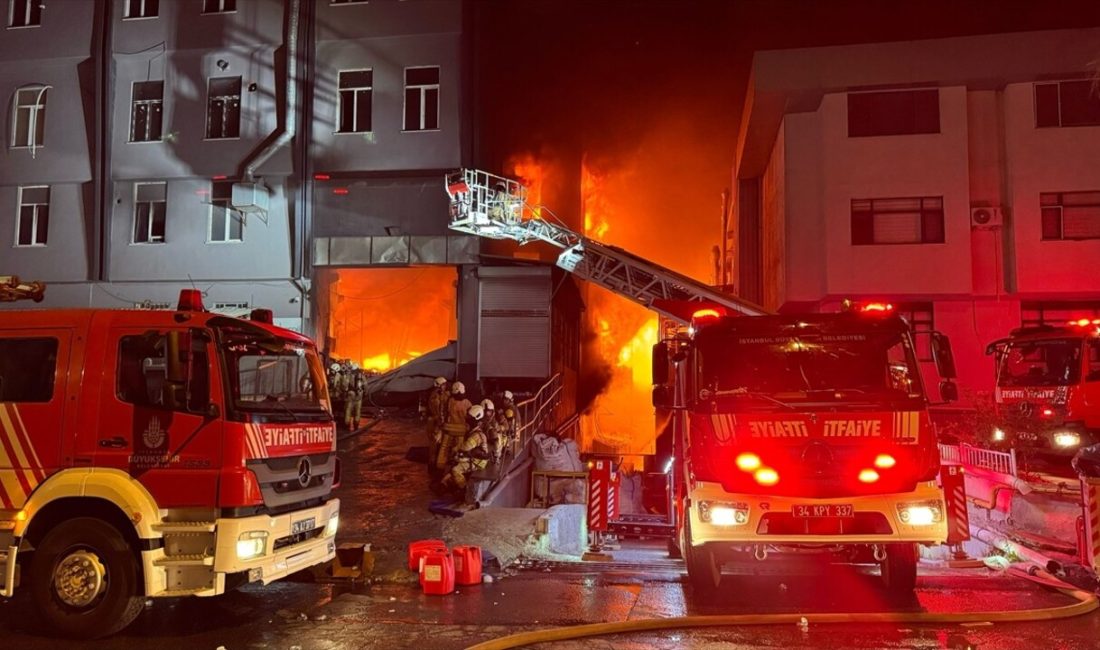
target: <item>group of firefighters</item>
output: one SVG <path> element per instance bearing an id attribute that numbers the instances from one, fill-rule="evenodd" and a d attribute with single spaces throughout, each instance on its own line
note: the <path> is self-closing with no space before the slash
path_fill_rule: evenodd
<path id="1" fill-rule="evenodd" d="M 330 395 L 334 405 L 343 404 L 343 423 L 351 432 L 359 429 L 362 412 L 362 403 L 364 396 L 368 373 L 349 360 L 345 360 L 331 363 L 328 369 L 327 377 Z"/>
<path id="2" fill-rule="evenodd" d="M 459 380 L 451 384 L 443 377 L 437 377 L 427 399 L 426 412 L 426 425 L 429 442 L 429 471 L 433 479 L 433 489 L 439 492 L 452 491 L 464 491 L 469 475 L 488 466 L 489 462 L 499 463 L 510 443 L 516 439 L 520 424 L 517 410 L 511 391 L 504 391 L 498 399 L 500 408 L 489 398 L 474 404 L 467 396 L 464 384 Z"/>

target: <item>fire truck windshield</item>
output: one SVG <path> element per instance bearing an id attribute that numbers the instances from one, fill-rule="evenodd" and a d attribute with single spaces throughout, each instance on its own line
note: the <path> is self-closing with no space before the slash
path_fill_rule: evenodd
<path id="1" fill-rule="evenodd" d="M 998 351 L 998 386 L 1006 387 L 1027 386 L 1064 386 L 1076 384 L 1080 378 L 1082 341 L 1075 338 L 1059 338 L 1055 339 L 1012 341 Z"/>
<path id="2" fill-rule="evenodd" d="M 774 409 L 776 400 L 789 407 L 813 402 L 862 403 L 886 399 L 903 400 L 922 398 L 922 386 L 916 361 L 909 338 L 896 329 L 864 332 L 810 332 L 797 334 L 726 336 L 700 340 L 698 344 L 698 364 L 700 395 L 723 402 L 742 399 L 762 408 Z"/>
<path id="3" fill-rule="evenodd" d="M 263 330 L 219 328 L 221 347 L 228 371 L 231 397 L 235 408 L 252 412 L 280 412 L 287 413 L 328 411 L 330 407 L 322 365 L 315 349 L 310 345 L 302 342 L 280 338 Z M 262 337 L 257 337 L 257 332 L 264 332 Z"/>

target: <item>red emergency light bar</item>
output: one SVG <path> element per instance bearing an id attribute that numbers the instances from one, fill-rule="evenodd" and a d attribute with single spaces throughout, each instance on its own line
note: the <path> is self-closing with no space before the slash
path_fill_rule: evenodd
<path id="1" fill-rule="evenodd" d="M 861 313 L 888 313 L 893 311 L 894 307 L 891 303 L 886 303 L 875 302 L 871 303 L 865 303 L 858 308 Z"/>
<path id="2" fill-rule="evenodd" d="M 349 189 L 346 187 L 337 187 L 332 190 L 333 194 L 337 195 L 344 196 L 349 194 Z"/>
<path id="3" fill-rule="evenodd" d="M 202 295 L 200 290 L 194 289 L 181 289 L 177 309 L 179 311 L 189 311 L 204 312 L 205 308 L 202 302 Z"/>
<path id="4" fill-rule="evenodd" d="M 1067 323 L 1069 326 L 1086 327 L 1092 325 L 1096 326 L 1100 326 L 1100 318 L 1094 319 L 1082 318 L 1080 319 L 1072 320 Z"/>
<path id="5" fill-rule="evenodd" d="M 226 175 L 216 175 L 212 177 L 212 180 L 217 181 L 222 181 L 227 180 L 228 176 Z"/>
<path id="6" fill-rule="evenodd" d="M 320 181 L 326 181 L 331 179 L 330 175 L 326 173 L 314 173 L 314 179 Z"/>
<path id="7" fill-rule="evenodd" d="M 259 308 L 251 310 L 249 320 L 256 322 L 259 322 L 271 325 L 274 325 L 273 312 L 271 309 L 264 309 Z"/>

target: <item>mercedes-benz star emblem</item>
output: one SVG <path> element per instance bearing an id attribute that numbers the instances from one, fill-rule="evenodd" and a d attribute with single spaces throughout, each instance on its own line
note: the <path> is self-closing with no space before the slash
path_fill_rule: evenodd
<path id="1" fill-rule="evenodd" d="M 1019 404 L 1018 409 L 1020 414 L 1026 417 L 1028 417 L 1032 415 L 1034 408 L 1034 404 L 1027 402 L 1023 402 Z"/>
<path id="2" fill-rule="evenodd" d="M 312 478 L 311 473 L 311 464 L 308 457 L 302 457 L 299 462 L 297 468 L 297 479 L 300 486 L 304 488 L 310 484 Z"/>

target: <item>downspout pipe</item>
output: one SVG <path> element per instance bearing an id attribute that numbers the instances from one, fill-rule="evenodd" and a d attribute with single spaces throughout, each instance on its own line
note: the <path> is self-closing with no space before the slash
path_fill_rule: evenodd
<path id="1" fill-rule="evenodd" d="M 277 151 L 290 143 L 296 133 L 297 116 L 298 54 L 298 37 L 300 0 L 290 0 L 288 9 L 287 32 L 286 38 L 287 48 L 287 75 L 286 108 L 284 119 L 277 137 L 259 152 L 251 157 L 244 165 L 243 180 L 250 183 L 254 182 L 256 170 L 269 160 Z"/>

